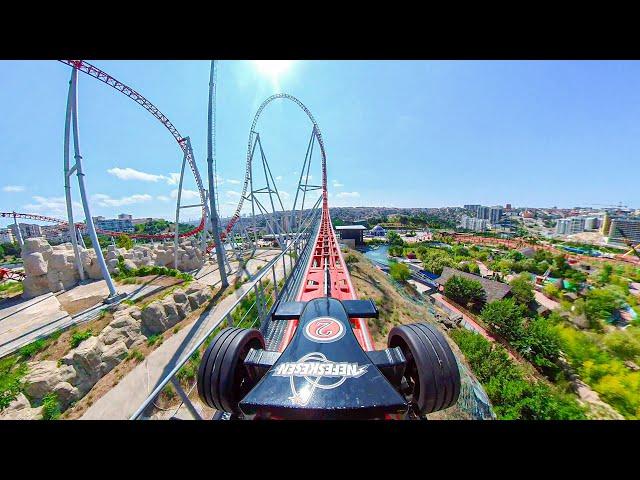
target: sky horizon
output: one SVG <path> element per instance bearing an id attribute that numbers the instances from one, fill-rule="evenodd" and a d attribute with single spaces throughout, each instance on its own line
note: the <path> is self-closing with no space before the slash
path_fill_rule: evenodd
<path id="1" fill-rule="evenodd" d="M 220 61 L 218 67 L 217 112 L 217 148 L 220 208 L 224 217 L 234 212 L 242 189 L 249 128 L 260 103 L 274 93 L 287 92 L 300 99 L 316 117 L 326 145 L 330 207 L 349 206 L 428 208 L 474 204 L 540 208 L 595 207 L 619 204 L 640 209 L 640 167 L 636 166 L 640 147 L 640 61 L 300 61 L 276 63 L 244 61 Z M 175 217 L 176 180 L 182 159 L 180 149 L 165 127 L 133 101 L 87 75 L 79 73 L 80 139 L 92 214 L 111 218 L 122 212 L 139 217 Z M 1 152 L 4 167 L 0 183 L 0 211 L 13 211 L 65 218 L 62 164 L 64 116 L 70 67 L 56 61 L 0 61 L 0 101 L 5 113 L 0 119 Z M 209 61 L 88 61 L 146 96 L 174 123 L 183 136 L 190 135 L 201 176 L 206 180 L 206 134 Z M 264 110 L 257 127 L 286 208 L 292 201 L 312 124 L 295 104 L 278 99 Z M 75 176 L 72 181 L 75 218 L 83 218 Z M 189 172 L 185 177 L 186 203 L 198 196 Z M 311 174 L 320 179 L 319 158 L 316 151 Z M 184 220 L 200 217 L 196 209 L 181 212 Z M 0 218 L 0 226 L 7 226 L 12 220 Z"/>

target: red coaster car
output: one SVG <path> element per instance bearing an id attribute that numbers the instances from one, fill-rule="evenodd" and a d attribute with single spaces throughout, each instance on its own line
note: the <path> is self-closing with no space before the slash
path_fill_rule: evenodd
<path id="1" fill-rule="evenodd" d="M 281 302 L 271 317 L 272 322 L 298 320 L 295 333 L 283 352 L 266 350 L 263 334 L 258 330 L 229 327 L 220 332 L 205 351 L 199 368 L 197 383 L 199 396 L 207 405 L 219 411 L 224 418 L 253 419 L 367 419 L 420 418 L 426 414 L 451 407 L 457 402 L 460 390 L 460 375 L 456 359 L 446 340 L 436 328 L 426 323 L 417 323 L 393 327 L 388 337 L 388 349 L 365 352 L 358 341 L 351 325 L 352 318 L 378 318 L 378 310 L 371 300 L 338 300 L 327 296 L 304 302 Z"/>

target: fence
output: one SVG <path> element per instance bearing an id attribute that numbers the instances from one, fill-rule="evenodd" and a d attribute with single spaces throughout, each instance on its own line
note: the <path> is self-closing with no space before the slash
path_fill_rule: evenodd
<path id="1" fill-rule="evenodd" d="M 182 357 L 168 374 L 160 382 L 130 418 L 133 420 L 146 418 L 144 414 L 154 405 L 154 401 L 169 383 L 177 392 L 181 401 L 175 409 L 174 416 L 184 405 L 194 419 L 203 419 L 201 413 L 194 405 L 189 397 L 196 387 L 196 379 L 192 378 L 194 383 L 185 390 L 180 382 L 179 373 L 192 358 L 199 358 L 201 348 L 214 336 L 224 323 L 228 326 L 240 326 L 252 328 L 270 316 L 272 310 L 281 298 L 290 299 L 302 277 L 307 258 L 319 224 L 320 208 L 308 215 L 300 232 L 277 257 L 273 259 L 266 265 L 249 281 L 251 285 L 220 317 Z M 280 282 L 278 271 L 282 267 Z"/>

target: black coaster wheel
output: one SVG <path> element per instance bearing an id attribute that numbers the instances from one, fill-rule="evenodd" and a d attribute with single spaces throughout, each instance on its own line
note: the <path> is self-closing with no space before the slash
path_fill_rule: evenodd
<path id="1" fill-rule="evenodd" d="M 389 348 L 400 347 L 407 361 L 401 388 L 403 393 L 418 414 L 422 415 L 445 409 L 454 405 L 458 399 L 461 385 L 460 374 L 454 354 L 443 335 L 433 326 L 426 323 L 416 323 L 393 327 L 387 339 Z"/>
<path id="2" fill-rule="evenodd" d="M 202 401 L 210 407 L 221 411 L 238 414 L 242 413 L 238 406 L 239 401 L 255 386 L 255 382 L 251 380 L 244 365 L 244 360 L 251 348 L 265 349 L 265 340 L 260 330 L 229 327 L 221 331 L 214 339 L 206 350 L 204 354 L 198 370 L 197 382 L 198 394 Z"/>

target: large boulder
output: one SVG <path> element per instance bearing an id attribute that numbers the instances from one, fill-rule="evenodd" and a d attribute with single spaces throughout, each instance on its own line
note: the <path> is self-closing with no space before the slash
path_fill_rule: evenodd
<path id="1" fill-rule="evenodd" d="M 209 287 L 205 285 L 198 283 L 193 283 L 188 288 L 185 293 L 189 301 L 192 310 L 195 310 L 211 298 L 211 291 Z"/>
<path id="2" fill-rule="evenodd" d="M 52 254 L 49 260 L 48 267 L 50 269 L 61 271 L 73 266 L 73 264 L 69 265 L 67 261 L 67 257 L 66 252 L 57 251 Z"/>
<path id="3" fill-rule="evenodd" d="M 23 291 L 22 298 L 27 299 L 35 297 L 42 295 L 51 291 L 49 287 L 49 283 L 46 275 L 39 276 L 27 276 L 23 281 Z"/>
<path id="4" fill-rule="evenodd" d="M 78 378 L 75 383 L 71 382 L 82 390 L 88 390 L 100 379 L 100 365 L 102 362 L 102 344 L 96 336 L 92 336 L 85 340 L 76 348 L 70 351 L 62 360 L 62 364 L 73 366 L 77 374 Z"/>
<path id="5" fill-rule="evenodd" d="M 15 399 L 0 413 L 0 420 L 38 420 L 42 419 L 42 407 L 32 408 L 28 399 L 23 393 L 19 393 Z"/>
<path id="6" fill-rule="evenodd" d="M 104 346 L 102 350 L 102 361 L 100 365 L 100 369 L 101 377 L 105 375 L 126 358 L 128 353 L 128 348 L 124 341 L 119 340 L 111 345 Z"/>
<path id="7" fill-rule="evenodd" d="M 46 361 L 32 362 L 29 363 L 29 370 L 27 374 L 24 378 L 26 384 L 25 391 L 30 397 L 36 400 L 40 400 L 48 393 L 53 391 L 58 384 L 68 382 L 74 382 L 77 376 L 74 367 L 62 364 L 59 368 L 56 361 Z"/>
<path id="8" fill-rule="evenodd" d="M 33 253 L 41 253 L 47 262 L 53 251 L 53 249 L 46 239 L 43 237 L 33 237 L 24 240 L 24 244 L 22 250 L 22 254 L 27 255 Z"/>
<path id="9" fill-rule="evenodd" d="M 124 262 L 124 266 L 129 270 L 135 270 L 137 269 L 137 265 L 136 264 L 133 260 L 129 259 L 126 259 Z"/>
<path id="10" fill-rule="evenodd" d="M 24 264 L 24 269 L 27 276 L 36 276 L 45 275 L 47 272 L 47 263 L 44 258 L 42 253 L 38 252 L 33 252 L 22 256 Z"/>
<path id="11" fill-rule="evenodd" d="M 109 346 L 119 342 L 124 342 L 126 348 L 130 348 L 135 344 L 141 343 L 144 339 L 141 333 L 141 317 L 138 309 L 116 311 L 114 315 L 114 320 L 102 330 L 98 338 L 104 345 Z M 136 310 L 138 314 L 136 319 L 130 315 L 131 310 Z"/>
<path id="12" fill-rule="evenodd" d="M 166 313 L 161 301 L 156 300 L 141 311 L 142 326 L 144 330 L 152 334 L 164 332 L 167 329 L 166 324 Z"/>
<path id="13" fill-rule="evenodd" d="M 166 315 L 165 330 L 172 327 L 182 319 L 178 312 L 176 305 L 172 298 L 170 298 L 163 301 L 162 304 Z"/>
<path id="14" fill-rule="evenodd" d="M 64 289 L 70 289 L 78 283 L 79 279 L 79 275 L 77 271 L 74 267 L 73 269 L 68 269 L 60 272 L 59 276 L 59 280 L 62 285 Z"/>

